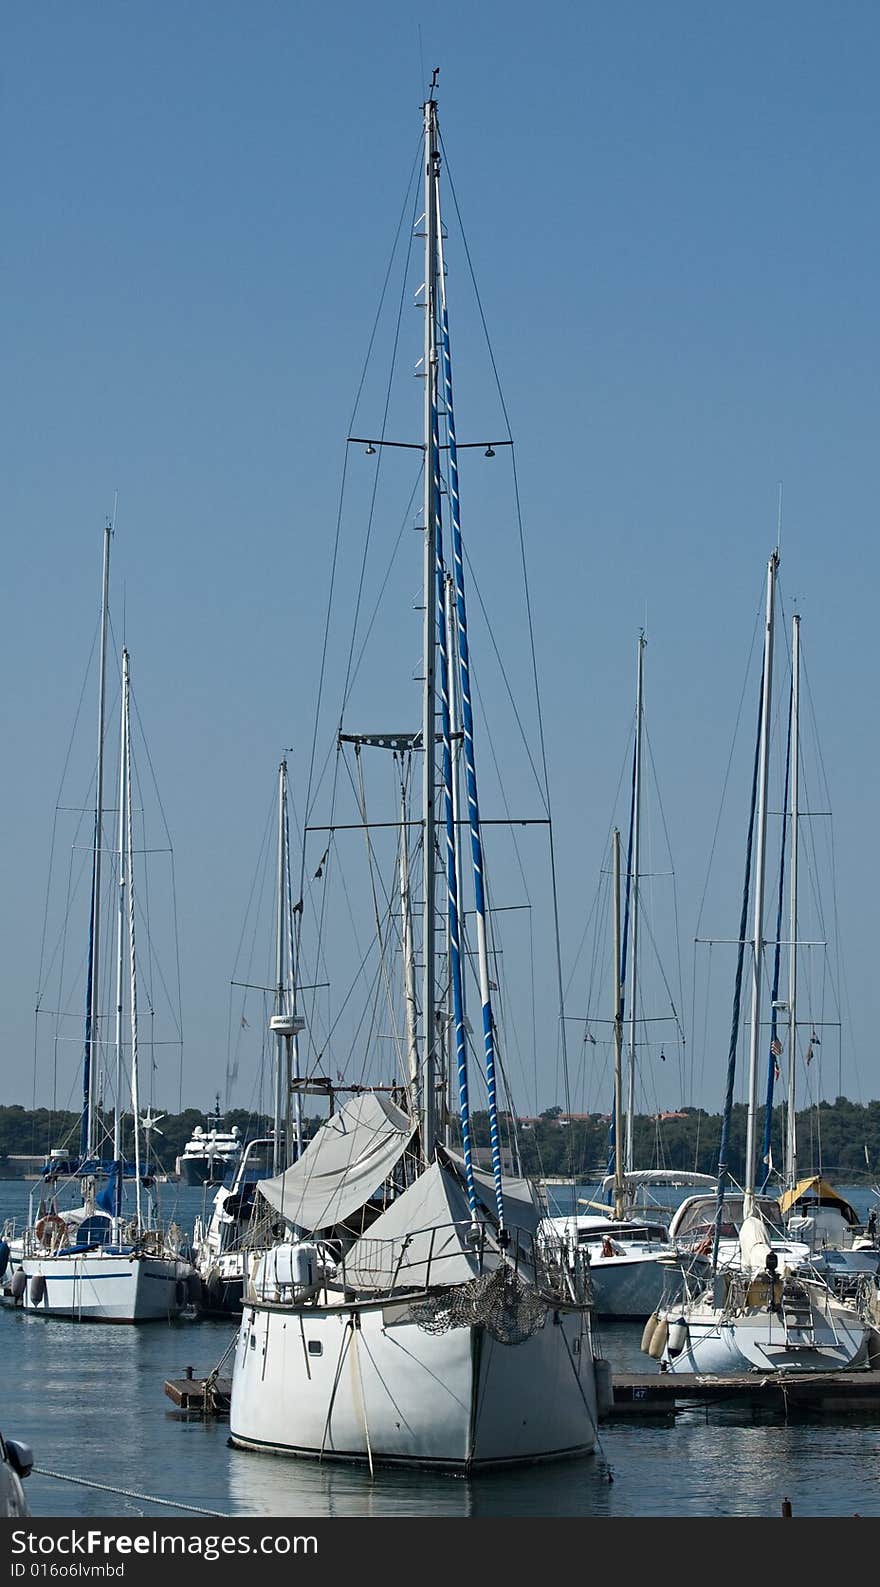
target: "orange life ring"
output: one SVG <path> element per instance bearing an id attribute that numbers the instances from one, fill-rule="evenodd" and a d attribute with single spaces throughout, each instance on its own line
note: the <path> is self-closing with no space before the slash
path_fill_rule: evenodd
<path id="1" fill-rule="evenodd" d="M 38 1220 L 35 1227 L 36 1239 L 45 1246 L 49 1247 L 54 1243 L 57 1232 L 64 1231 L 66 1227 L 65 1220 L 55 1213 L 49 1213 Z"/>

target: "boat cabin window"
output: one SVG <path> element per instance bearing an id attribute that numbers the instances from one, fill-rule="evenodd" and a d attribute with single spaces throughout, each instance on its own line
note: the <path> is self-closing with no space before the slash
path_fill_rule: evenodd
<path id="1" fill-rule="evenodd" d="M 323 1352 L 323 1345 L 321 1341 L 317 1340 L 308 1340 L 308 1353 L 313 1356 L 320 1356 Z"/>

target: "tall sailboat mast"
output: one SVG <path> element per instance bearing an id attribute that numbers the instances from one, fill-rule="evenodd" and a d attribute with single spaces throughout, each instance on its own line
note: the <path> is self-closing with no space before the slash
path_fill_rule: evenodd
<path id="1" fill-rule="evenodd" d="M 125 948 L 127 936 L 126 892 L 127 888 L 126 833 L 126 717 L 123 709 L 120 714 L 119 792 L 118 827 L 116 1006 L 115 1041 L 115 1094 L 113 1152 L 116 1178 L 113 1215 L 117 1225 L 120 1214 L 123 1170 L 122 1159 L 122 1108 L 124 992 L 125 980 Z M 123 683 L 127 666 L 127 652 L 123 652 Z"/>
<path id="2" fill-rule="evenodd" d="M 270 1017 L 269 1028 L 275 1037 L 276 1051 L 272 1170 L 274 1176 L 296 1161 L 302 1148 L 303 1123 L 301 1090 L 299 1086 L 298 1037 L 305 1023 L 295 1011 L 294 937 L 291 902 L 290 855 L 287 780 L 287 762 L 285 757 L 279 765 L 278 797 L 275 1013 Z M 293 1118 L 291 1118 L 291 1098 L 293 1102 Z"/>
<path id="3" fill-rule="evenodd" d="M 744 1216 L 751 1216 L 754 1211 L 755 1171 L 755 1144 L 757 1101 L 757 1076 L 759 1052 L 764 939 L 763 928 L 766 852 L 767 807 L 775 597 L 775 583 L 779 560 L 778 550 L 774 550 L 768 563 L 765 620 L 764 653 L 758 784 L 757 834 L 753 938 L 752 993 L 744 1196 Z"/>
<path id="4" fill-rule="evenodd" d="M 284 1015 L 284 982 L 285 966 L 284 943 L 284 818 L 286 783 L 286 761 L 282 760 L 279 768 L 277 856 L 276 923 L 276 1008 L 279 1018 L 276 1024 L 276 1056 L 272 1169 L 273 1175 L 279 1174 L 284 1166 L 282 1158 L 285 1111 L 284 1098 L 285 1039 L 279 1019 Z"/>
<path id="5" fill-rule="evenodd" d="M 104 532 L 100 641 L 98 718 L 98 743 L 88 966 L 86 1021 L 83 1070 L 83 1104 L 81 1134 L 81 1159 L 88 1160 L 95 1150 L 95 1107 L 99 1046 L 98 1033 L 99 1011 L 99 966 L 101 891 L 101 867 L 103 836 L 103 795 L 107 642 L 109 615 L 109 570 L 112 523 L 108 520 Z"/>
<path id="6" fill-rule="evenodd" d="M 461 749 L 460 694 L 458 684 L 458 657 L 454 579 L 447 571 L 443 582 L 449 712 L 452 842 L 448 863 L 453 866 L 456 901 L 461 897 L 461 872 L 459 838 L 461 815 Z M 448 1020 L 446 1109 L 447 1113 L 446 1145 L 452 1144 L 451 1125 L 457 1064 L 457 1036 L 454 1012 L 453 963 L 453 945 L 448 927 L 448 951 L 450 991 Z M 459 975 L 459 990 L 463 1026 L 467 1029 L 465 982 Z"/>
<path id="7" fill-rule="evenodd" d="M 638 644 L 636 723 L 635 738 L 631 875 L 629 879 L 631 952 L 630 973 L 629 1044 L 627 1086 L 625 1168 L 628 1173 L 633 1170 L 633 1134 L 635 1106 L 636 1037 L 637 1017 L 639 897 L 640 877 L 640 835 L 643 707 L 643 658 L 646 641 L 642 630 Z"/>
<path id="8" fill-rule="evenodd" d="M 288 1105 L 286 1111 L 285 1129 L 286 1153 L 288 1164 L 298 1159 L 303 1147 L 303 1114 L 302 1091 L 298 1083 L 300 1079 L 298 1040 L 300 1032 L 304 1029 L 304 1020 L 296 1012 L 296 983 L 294 947 L 295 940 L 289 819 L 287 763 L 285 758 L 283 765 L 284 777 L 283 822 L 284 828 L 284 877 L 286 933 L 286 1006 L 289 1022 L 287 1075 L 288 1083 Z"/>
<path id="9" fill-rule="evenodd" d="M 437 107 L 432 92 L 424 106 L 424 230 L 425 252 L 424 281 L 424 453 L 423 700 L 422 723 L 423 772 L 422 800 L 423 846 L 423 1034 L 421 1104 L 421 1150 L 426 1163 L 433 1159 L 437 1132 L 436 1061 L 437 1028 L 435 976 L 436 926 L 436 861 L 435 857 L 436 795 L 436 677 L 437 610 L 436 581 L 437 513 L 440 496 L 437 403 L 438 361 L 437 338 L 437 208 L 435 194 L 439 162 Z"/>
<path id="10" fill-rule="evenodd" d="M 134 885 L 132 783 L 131 754 L 129 653 L 123 649 L 122 710 L 123 714 L 125 835 L 125 845 L 128 873 L 128 932 L 130 981 L 129 1002 L 131 1038 L 131 1100 L 133 1119 L 134 1163 L 137 1224 L 142 1225 L 139 1096 L 138 1068 L 139 1064 Z"/>
<path id="11" fill-rule="evenodd" d="M 618 1221 L 624 1217 L 623 1130 L 623 1097 L 621 993 L 620 842 L 619 830 L 615 828 L 613 834 L 612 861 L 613 913 L 613 989 L 614 1093 L 614 1216 Z"/>
<path id="12" fill-rule="evenodd" d="M 797 1182 L 796 1093 L 796 1027 L 798 907 L 799 727 L 799 650 L 800 616 L 794 614 L 792 634 L 792 705 L 790 795 L 790 933 L 788 1002 L 789 1052 L 785 1166 L 785 1183 L 788 1190 Z"/>
<path id="13" fill-rule="evenodd" d="M 404 982 L 404 1005 L 407 1060 L 407 1079 L 412 1109 L 418 1107 L 419 1060 L 416 980 L 409 865 L 407 786 L 405 776 L 401 775 L 401 824 L 399 866 L 402 954 Z"/>
<path id="14" fill-rule="evenodd" d="M 443 396 L 448 454 L 448 489 L 457 626 L 457 673 L 460 688 L 466 787 L 471 847 L 478 963 L 491 1156 L 500 1237 L 506 1241 L 502 1178 L 502 1158 L 497 1101 L 496 1028 L 492 1003 L 488 940 L 488 908 L 485 867 L 477 787 L 472 697 L 466 606 L 457 445 L 453 398 L 452 368 L 440 205 L 439 160 L 435 169 L 437 271 L 442 327 Z M 440 480 L 435 495 L 437 522 L 437 543 L 440 547 Z M 437 594 L 438 610 L 444 601 L 442 571 L 438 565 Z M 446 755 L 444 751 L 444 782 L 446 778 Z M 445 634 L 440 641 L 445 653 Z M 444 710 L 444 737 L 447 724 Z"/>

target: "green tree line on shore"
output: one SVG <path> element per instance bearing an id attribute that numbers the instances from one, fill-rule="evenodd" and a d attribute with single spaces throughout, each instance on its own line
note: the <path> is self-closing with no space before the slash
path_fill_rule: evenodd
<path id="1" fill-rule="evenodd" d="M 873 1182 L 880 1176 L 880 1100 L 862 1106 L 840 1096 L 833 1102 L 825 1102 L 797 1114 L 798 1168 L 805 1174 L 821 1168 L 846 1183 Z M 528 1175 L 569 1175 L 594 1181 L 611 1168 L 610 1119 L 597 1115 L 567 1120 L 559 1108 L 548 1110 L 517 1133 L 522 1171 Z M 718 1170 L 722 1115 L 688 1107 L 677 1114 L 658 1117 L 638 1115 L 633 1120 L 633 1165 L 638 1168 L 657 1168 L 715 1174 Z M 739 1103 L 732 1109 L 727 1154 L 728 1170 L 733 1179 L 742 1184 L 745 1160 L 747 1108 Z M 774 1108 L 768 1169 L 781 1173 L 784 1163 L 785 1109 Z M 487 1120 L 477 1115 L 478 1143 L 488 1142 Z M 764 1130 L 761 1119 L 757 1134 L 757 1151 L 762 1155 Z M 759 1166 L 756 1176 L 759 1185 L 766 1170 Z"/>
<path id="2" fill-rule="evenodd" d="M 861 1105 L 839 1096 L 834 1102 L 823 1102 L 798 1114 L 799 1165 L 806 1174 L 820 1168 L 844 1182 L 876 1181 L 880 1173 L 880 1100 Z M 531 1121 L 518 1121 L 514 1130 L 509 1116 L 502 1117 L 502 1134 L 508 1146 L 515 1137 L 522 1173 L 534 1176 L 571 1175 L 592 1181 L 603 1174 L 610 1158 L 609 1119 L 603 1115 L 567 1117 L 555 1106 Z M 722 1116 L 691 1107 L 667 1116 L 635 1116 L 633 1161 L 639 1168 L 662 1168 L 714 1174 L 718 1168 Z M 16 1177 L 25 1170 L 15 1158 L 47 1156 L 52 1148 L 78 1149 L 80 1121 L 78 1113 L 0 1105 L 0 1178 Z M 160 1116 L 150 1137 L 156 1171 L 173 1173 L 175 1161 L 197 1125 L 205 1126 L 205 1114 L 197 1108 Z M 746 1135 L 746 1108 L 738 1103 L 732 1113 L 727 1158 L 731 1177 L 742 1183 Z M 269 1133 L 270 1119 L 233 1109 L 224 1115 L 224 1128 L 238 1127 L 243 1140 Z M 774 1108 L 769 1166 L 779 1172 L 783 1165 L 784 1108 Z M 474 1145 L 488 1149 L 490 1139 L 487 1113 L 472 1114 Z M 131 1119 L 128 1115 L 123 1145 L 126 1156 L 132 1156 Z M 100 1121 L 109 1136 L 112 1132 L 112 1118 Z M 321 1120 L 307 1120 L 307 1133 L 311 1134 Z M 758 1144 L 761 1149 L 764 1127 L 759 1125 Z"/>

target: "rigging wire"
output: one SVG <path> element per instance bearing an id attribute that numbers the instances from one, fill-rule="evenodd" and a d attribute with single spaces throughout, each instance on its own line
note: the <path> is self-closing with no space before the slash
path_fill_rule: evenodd
<path id="1" fill-rule="evenodd" d="M 360 745 L 355 745 L 355 758 L 358 776 L 358 786 L 356 792 L 363 825 L 380 966 L 386 993 L 389 1019 L 395 1044 L 398 1068 L 402 1078 L 406 1078 L 399 1033 L 396 1028 L 396 1013 L 390 978 L 387 941 L 383 936 L 383 920 L 380 914 L 379 899 L 377 889 L 375 856 L 369 826 Z M 393 919 L 391 900 L 380 877 L 379 886 L 384 894 L 385 915 L 390 929 Z"/>
<path id="2" fill-rule="evenodd" d="M 741 690 L 722 789 L 703 890 L 698 911 L 695 935 L 699 935 L 709 882 L 728 785 L 730 777 L 735 749 L 756 641 L 762 617 L 762 607 L 758 608 Z"/>
<path id="3" fill-rule="evenodd" d="M 320 665 L 307 778 L 304 811 L 304 828 L 308 825 L 312 810 L 314 766 L 321 715 L 332 609 L 339 555 L 347 472 L 349 447 L 346 440 L 337 511 Z M 410 195 L 421 152 L 421 137 L 411 166 L 404 198 L 363 363 L 347 433 L 352 431 L 367 373 L 405 216 L 410 204 Z M 300 883 L 300 898 L 304 895 L 306 854 L 303 843 Z M 296 949 L 298 960 L 303 915 L 298 916 Z M 318 941 L 321 941 L 322 921 L 319 925 Z M 407 252 L 407 265 L 411 246 L 411 239 Z"/>
<path id="4" fill-rule="evenodd" d="M 484 334 L 497 391 L 511 446 L 511 462 L 517 529 L 524 589 L 524 594 L 539 742 L 544 781 L 542 796 L 550 825 L 549 832 L 550 866 L 557 968 L 558 1020 L 558 1042 L 561 1049 L 567 1112 L 571 1114 L 571 1101 L 565 1030 L 565 1009 L 559 917 L 557 873 L 554 838 L 551 814 L 546 742 L 540 692 L 521 503 L 511 425 L 471 257 L 444 143 L 440 136 L 440 146 L 446 166 L 448 181 L 479 314 Z"/>

